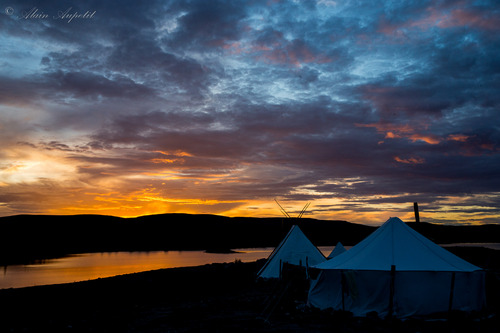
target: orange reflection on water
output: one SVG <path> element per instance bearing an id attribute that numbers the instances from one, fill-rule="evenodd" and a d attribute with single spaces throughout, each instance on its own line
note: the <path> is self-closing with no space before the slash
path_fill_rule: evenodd
<path id="1" fill-rule="evenodd" d="M 238 253 L 208 253 L 201 251 L 181 251 L 131 252 L 87 253 L 47 261 L 41 264 L 25 265 L 17 265 L 4 267 L 4 274 L 0 276 L 0 289 L 75 282 L 158 269 L 180 267 L 195 266 L 213 263 L 233 262 L 237 260 L 247 262 L 265 258 L 271 253 L 272 247 L 262 249 L 240 249 L 235 251 Z"/>

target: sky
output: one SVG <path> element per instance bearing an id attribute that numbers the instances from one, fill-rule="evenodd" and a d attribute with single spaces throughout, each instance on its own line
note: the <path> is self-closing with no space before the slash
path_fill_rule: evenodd
<path id="1" fill-rule="evenodd" d="M 421 221 L 445 224 L 500 224 L 500 4 L 495 1 L 281 1 L 266 0 L 230 1 L 75 1 L 0 0 L 0 216 L 23 214 L 101 214 L 128 217 L 165 213 L 205 213 L 229 216 L 282 217 L 275 199 L 294 217 L 310 202 L 304 217 L 377 225 L 394 216 L 413 222 L 413 202 L 419 202 Z"/>

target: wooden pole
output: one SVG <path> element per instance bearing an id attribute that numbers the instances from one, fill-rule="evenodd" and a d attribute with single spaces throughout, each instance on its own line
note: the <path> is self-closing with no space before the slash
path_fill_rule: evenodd
<path id="1" fill-rule="evenodd" d="M 342 310 L 345 311 L 345 295 L 344 297 L 346 287 L 346 283 L 344 273 L 345 272 L 341 270 L 340 272 L 341 276 L 341 280 L 342 296 Z"/>
<path id="2" fill-rule="evenodd" d="M 390 289 L 389 308 L 388 317 L 392 319 L 394 303 L 395 285 L 395 275 L 396 267 L 395 265 L 391 265 L 391 274 Z"/>
<path id="3" fill-rule="evenodd" d="M 415 220 L 417 223 L 420 222 L 419 213 L 418 203 L 416 202 L 414 202 L 414 206 Z"/>
<path id="4" fill-rule="evenodd" d="M 449 298 L 449 306 L 448 311 L 450 314 L 453 306 L 453 304 L 454 289 L 455 283 L 455 272 L 452 272 L 451 281 L 450 293 Z"/>
<path id="5" fill-rule="evenodd" d="M 308 258 L 306 255 L 306 268 L 305 266 L 306 270 L 306 279 L 309 280 L 309 276 L 308 271 L 309 267 Z"/>
<path id="6" fill-rule="evenodd" d="M 301 218 L 309 206 L 310 204 L 311 203 L 307 203 L 303 208 L 301 212 L 299 213 L 298 218 Z"/>

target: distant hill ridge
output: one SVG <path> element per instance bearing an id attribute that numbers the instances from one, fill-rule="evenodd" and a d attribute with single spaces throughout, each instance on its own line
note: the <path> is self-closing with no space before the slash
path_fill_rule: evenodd
<path id="1" fill-rule="evenodd" d="M 23 263 L 34 260 L 78 253 L 118 251 L 192 250 L 224 250 L 250 247 L 275 247 L 294 224 L 297 224 L 316 246 L 333 246 L 339 241 L 346 245 L 354 245 L 374 231 L 375 227 L 341 221 L 321 220 L 306 218 L 297 219 L 275 218 L 228 217 L 218 215 L 194 214 L 160 214 L 143 216 L 135 218 L 124 218 L 102 215 L 20 215 L 0 217 L 0 264 Z M 407 224 L 436 243 L 465 242 L 497 242 L 500 238 L 500 225 L 468 226 L 445 226 L 420 222 Z"/>

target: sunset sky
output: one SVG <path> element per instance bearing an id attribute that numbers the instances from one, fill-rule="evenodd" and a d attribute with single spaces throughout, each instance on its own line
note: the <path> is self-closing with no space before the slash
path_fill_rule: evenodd
<path id="1" fill-rule="evenodd" d="M 0 216 L 23 214 L 103 214 L 126 217 L 163 213 L 206 213 L 230 216 L 281 217 L 275 198 L 294 216 L 310 201 L 306 217 L 379 225 L 392 216 L 413 222 L 413 202 L 419 202 L 421 220 L 436 223 L 500 223 L 500 4 L 496 1 L 274 1 L 270 0 L 226 1 L 33 1 L 2 0 L 0 10 Z"/>

